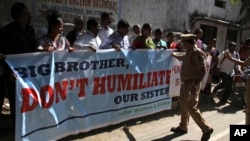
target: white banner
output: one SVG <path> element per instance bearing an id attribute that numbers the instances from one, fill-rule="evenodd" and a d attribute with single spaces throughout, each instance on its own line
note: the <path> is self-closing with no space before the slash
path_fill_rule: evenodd
<path id="1" fill-rule="evenodd" d="M 93 52 L 77 51 L 72 53 L 59 51 L 50 53 L 46 52 L 15 55 L 8 55 L 6 60 L 9 65 L 15 72 L 18 75 L 16 91 L 16 140 L 29 140 L 33 141 L 56 140 L 66 136 L 83 132 L 113 124 L 116 124 L 131 119 L 151 114 L 171 108 L 171 95 L 169 95 L 170 80 L 171 70 L 173 70 L 172 66 L 179 66 L 173 62 L 171 55 L 173 50 L 137 50 L 135 51 L 125 50 L 118 52 L 111 49 L 109 50 L 102 50 L 95 53 Z"/>

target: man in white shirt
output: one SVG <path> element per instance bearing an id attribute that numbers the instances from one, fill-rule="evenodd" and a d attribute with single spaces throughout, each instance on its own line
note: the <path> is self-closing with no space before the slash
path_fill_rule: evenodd
<path id="1" fill-rule="evenodd" d="M 118 51 L 122 48 L 128 49 L 130 46 L 127 34 L 128 34 L 129 30 L 129 26 L 130 26 L 127 20 L 122 19 L 118 22 L 117 27 L 117 31 L 116 31 L 110 35 L 110 36 L 105 39 L 100 48 L 101 49 L 107 49 L 114 48 Z"/>
<path id="2" fill-rule="evenodd" d="M 95 52 L 98 50 L 101 44 L 101 40 L 98 36 L 97 34 L 99 33 L 101 27 L 97 20 L 95 19 L 89 19 L 87 22 L 87 31 L 78 37 L 78 39 L 74 42 L 73 46 L 75 49 L 82 50 L 91 50 Z"/>
<path id="3" fill-rule="evenodd" d="M 103 12 L 101 15 L 101 27 L 102 25 L 100 32 L 99 30 L 98 36 L 100 37 L 101 41 L 104 41 L 105 39 L 106 38 L 114 32 L 114 31 L 110 26 L 110 25 L 112 21 L 111 13 Z"/>
<path id="4" fill-rule="evenodd" d="M 132 44 L 134 40 L 137 36 L 141 35 L 141 26 L 138 24 L 137 24 L 133 26 L 133 33 L 129 38 L 129 43 Z"/>
<path id="5" fill-rule="evenodd" d="M 235 73 L 235 69 L 238 69 L 239 71 L 239 66 L 225 57 L 225 53 L 229 53 L 232 57 L 238 60 L 240 60 L 239 55 L 239 53 L 235 51 L 236 45 L 236 43 L 234 42 L 230 42 L 228 46 L 228 49 L 224 51 L 220 54 L 219 59 L 217 66 L 217 67 L 219 70 L 222 81 L 215 87 L 213 91 L 212 96 L 214 96 L 219 89 L 225 89 L 223 93 L 219 103 L 223 105 L 226 104 L 227 100 L 230 95 L 230 94 L 232 91 L 233 76 Z"/>

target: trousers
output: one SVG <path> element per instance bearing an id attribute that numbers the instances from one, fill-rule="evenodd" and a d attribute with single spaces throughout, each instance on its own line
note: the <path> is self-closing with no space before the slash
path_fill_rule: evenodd
<path id="1" fill-rule="evenodd" d="M 180 128 L 186 131 L 188 131 L 188 127 L 190 115 L 198 126 L 199 126 L 203 133 L 206 133 L 212 127 L 210 127 L 202 116 L 202 115 L 199 109 L 198 110 L 199 95 L 201 88 L 201 83 L 196 87 L 196 91 L 195 94 L 191 94 L 191 92 L 190 91 L 194 84 L 195 83 L 184 83 L 181 85 L 180 92 L 180 105 L 181 117 L 181 121 L 179 125 Z"/>

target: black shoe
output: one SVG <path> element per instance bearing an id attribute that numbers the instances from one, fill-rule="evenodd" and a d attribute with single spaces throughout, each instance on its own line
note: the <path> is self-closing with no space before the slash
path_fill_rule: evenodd
<path id="1" fill-rule="evenodd" d="M 170 131 L 171 131 L 175 133 L 186 134 L 187 132 L 188 131 L 183 130 L 178 127 L 172 127 Z"/>
<path id="2" fill-rule="evenodd" d="M 201 140 L 202 141 L 208 141 L 210 137 L 213 132 L 213 128 L 210 128 L 212 129 L 208 129 L 210 130 L 205 133 L 203 133 Z"/>

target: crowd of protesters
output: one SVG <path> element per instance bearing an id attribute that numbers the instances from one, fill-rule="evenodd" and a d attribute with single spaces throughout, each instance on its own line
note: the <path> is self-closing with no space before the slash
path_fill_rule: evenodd
<path id="1" fill-rule="evenodd" d="M 112 21 L 112 14 L 105 12 L 102 13 L 100 22 L 95 19 L 88 19 L 86 23 L 86 29 L 84 29 L 85 22 L 79 17 L 74 18 L 74 29 L 68 33 L 64 35 L 63 30 L 64 23 L 61 14 L 54 10 L 48 10 L 46 20 L 47 18 L 47 27 L 42 32 L 36 33 L 34 29 L 30 24 L 31 18 L 29 10 L 27 6 L 20 2 L 16 2 L 11 9 L 12 22 L 1 28 L 0 33 L 0 46 L 1 60 L 0 83 L 0 111 L 2 107 L 3 100 L 6 95 L 9 98 L 11 114 L 13 123 L 15 123 L 15 82 L 16 76 L 4 61 L 4 55 L 28 53 L 40 51 L 45 51 L 49 52 L 57 50 L 67 50 L 70 52 L 80 50 L 88 50 L 96 52 L 97 50 L 113 48 L 119 52 L 122 48 L 134 50 L 139 49 L 174 49 L 177 51 L 188 51 L 183 46 L 182 42 L 176 39 L 175 34 L 172 32 L 165 33 L 163 29 L 157 27 L 154 31 L 151 23 L 145 23 L 141 26 L 139 23 L 132 26 L 132 34 L 129 36 L 131 26 L 128 20 L 122 19 L 118 21 L 116 29 L 112 29 L 110 25 Z M 238 54 L 236 48 L 237 44 L 232 41 L 228 44 L 228 48 L 221 52 L 216 48 L 216 38 L 211 39 L 207 44 L 202 42 L 202 35 L 207 33 L 203 33 L 202 29 L 197 29 L 192 32 L 189 30 L 184 31 L 183 34 L 194 34 L 195 48 L 209 55 L 211 55 L 212 59 L 210 66 L 209 75 L 206 86 L 203 92 L 212 97 L 216 95 L 218 90 L 224 89 L 220 104 L 226 104 L 231 92 L 232 94 L 233 77 L 236 72 L 241 72 L 242 74 L 241 68 L 238 64 L 243 65 L 238 62 L 246 60 L 249 56 L 246 51 L 250 49 L 250 38 L 245 41 Z M 213 84 L 219 84 L 212 90 L 211 84 Z M 211 128 L 206 126 L 207 130 Z M 174 129 L 175 132 L 180 129 Z"/>

